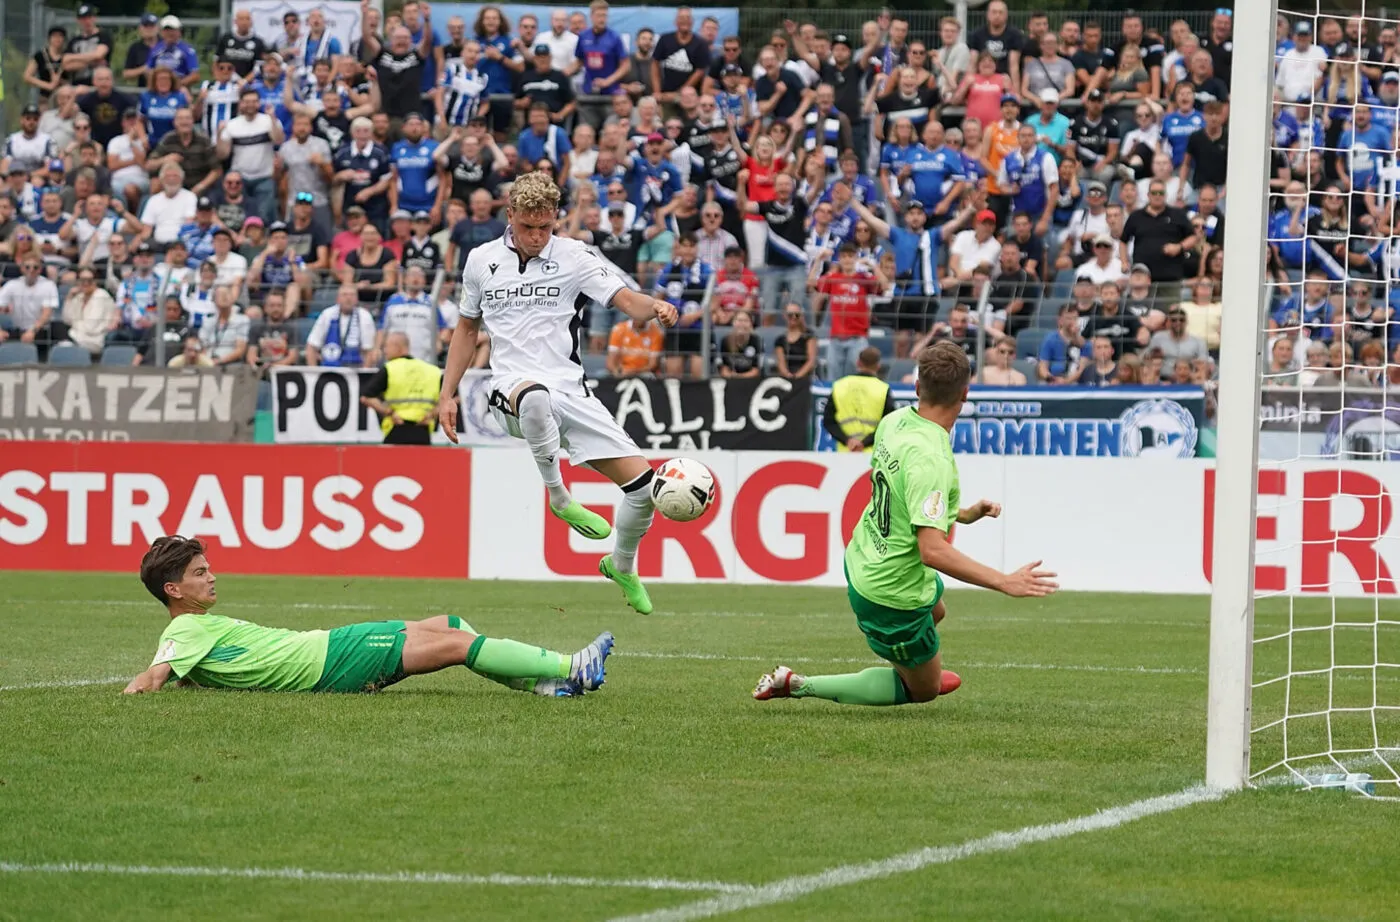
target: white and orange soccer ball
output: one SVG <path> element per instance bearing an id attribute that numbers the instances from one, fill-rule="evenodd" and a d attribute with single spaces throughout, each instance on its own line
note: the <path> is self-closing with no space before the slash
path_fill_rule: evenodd
<path id="1" fill-rule="evenodd" d="M 715 483 L 711 471 L 701 462 L 687 458 L 674 458 L 666 461 L 656 470 L 652 485 L 652 496 L 655 507 L 666 518 L 680 522 L 691 522 L 702 516 L 715 498 Z"/>

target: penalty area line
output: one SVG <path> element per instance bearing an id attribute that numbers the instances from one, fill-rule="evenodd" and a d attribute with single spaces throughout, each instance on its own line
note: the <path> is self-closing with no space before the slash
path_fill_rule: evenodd
<path id="1" fill-rule="evenodd" d="M 1176 793 L 1142 800 L 1061 822 L 1027 827 L 1011 832 L 999 832 L 958 845 L 922 848 L 885 859 L 858 864 L 842 865 L 815 874 L 790 877 L 768 884 L 656 911 L 614 918 L 611 922 L 690 922 L 744 910 L 789 902 L 826 890 L 843 887 L 987 854 L 1011 851 L 1027 845 L 1069 837 L 1082 833 L 1111 829 L 1142 819 L 1225 797 L 1226 792 L 1201 786 L 1189 788 Z"/>
<path id="2" fill-rule="evenodd" d="M 120 875 L 125 876 L 259 879 L 344 883 L 483 885 L 513 887 L 559 887 L 629 889 L 664 891 L 738 894 L 752 889 L 751 885 L 712 881 L 694 881 L 665 878 L 610 879 L 562 875 L 470 874 L 442 872 L 343 872 L 288 868 L 124 865 L 82 862 L 40 863 L 32 864 L 0 861 L 0 873 Z"/>

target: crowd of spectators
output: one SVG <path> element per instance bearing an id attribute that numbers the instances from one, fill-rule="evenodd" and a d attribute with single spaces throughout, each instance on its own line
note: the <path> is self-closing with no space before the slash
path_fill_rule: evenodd
<path id="1" fill-rule="evenodd" d="M 1108 22 L 1033 12 L 1020 30 L 1002 0 L 990 0 L 983 24 L 966 36 L 953 17 L 918 35 L 898 13 L 883 12 L 850 35 L 789 20 L 756 49 L 683 6 L 667 33 L 612 31 L 606 1 L 511 22 L 497 6 L 439 24 L 428 3 L 411 0 L 386 14 L 362 4 L 362 34 L 342 47 L 319 12 L 285 14 L 283 34 L 266 43 L 242 10 L 207 58 L 189 45 L 178 17 L 146 15 L 122 62 L 94 7 L 78 8 L 76 31 L 55 27 L 24 75 L 35 97 L 0 156 L 0 339 L 81 348 L 96 359 L 112 346 L 134 346 L 133 363 L 151 363 L 158 329 L 171 364 L 376 364 L 388 333 L 407 333 L 415 357 L 438 360 L 456 317 L 454 280 L 467 252 L 502 233 L 509 184 L 525 171 L 547 171 L 566 191 L 557 231 L 592 243 L 630 279 L 680 308 L 676 330 L 635 323 L 596 303 L 580 319 L 581 344 L 590 374 L 840 377 L 872 343 L 899 374 L 922 345 L 946 337 L 966 349 L 989 384 L 1212 384 L 1219 350 L 1233 26 L 1229 9 L 1216 10 L 1202 36 L 1178 19 L 1163 36 L 1130 10 Z M 1367 19 L 1278 18 L 1269 259 L 1269 379 L 1284 385 L 1378 384 L 1398 348 L 1389 280 L 1400 277 L 1392 194 L 1400 73 L 1395 27 Z M 487 336 L 475 364 L 489 361 Z"/>

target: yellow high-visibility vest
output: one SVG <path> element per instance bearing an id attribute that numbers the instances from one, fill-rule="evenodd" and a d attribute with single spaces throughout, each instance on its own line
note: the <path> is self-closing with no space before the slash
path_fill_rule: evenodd
<path id="1" fill-rule="evenodd" d="M 441 370 L 433 364 L 408 356 L 403 356 L 390 360 L 385 366 L 388 377 L 388 384 L 383 399 L 404 422 L 417 423 L 427 420 L 427 427 L 431 433 L 436 426 L 436 408 L 440 394 Z M 387 436 L 393 427 L 392 417 L 386 416 L 381 421 L 381 430 Z"/>
<path id="2" fill-rule="evenodd" d="M 830 399 L 835 402 L 837 422 L 847 439 L 853 437 L 864 438 L 875 431 L 882 417 L 889 390 L 889 384 L 872 375 L 852 374 L 839 379 L 833 384 Z M 837 451 L 848 451 L 844 441 L 838 441 Z"/>

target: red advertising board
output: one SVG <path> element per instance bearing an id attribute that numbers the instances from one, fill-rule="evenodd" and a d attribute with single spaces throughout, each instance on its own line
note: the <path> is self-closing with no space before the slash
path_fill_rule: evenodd
<path id="1" fill-rule="evenodd" d="M 29 442 L 6 444 L 0 451 L 0 568 L 134 572 L 151 540 L 166 533 L 199 538 L 216 550 L 219 569 L 236 573 L 465 577 L 468 573 L 471 460 L 469 451 L 411 447 L 297 446 Z"/>

